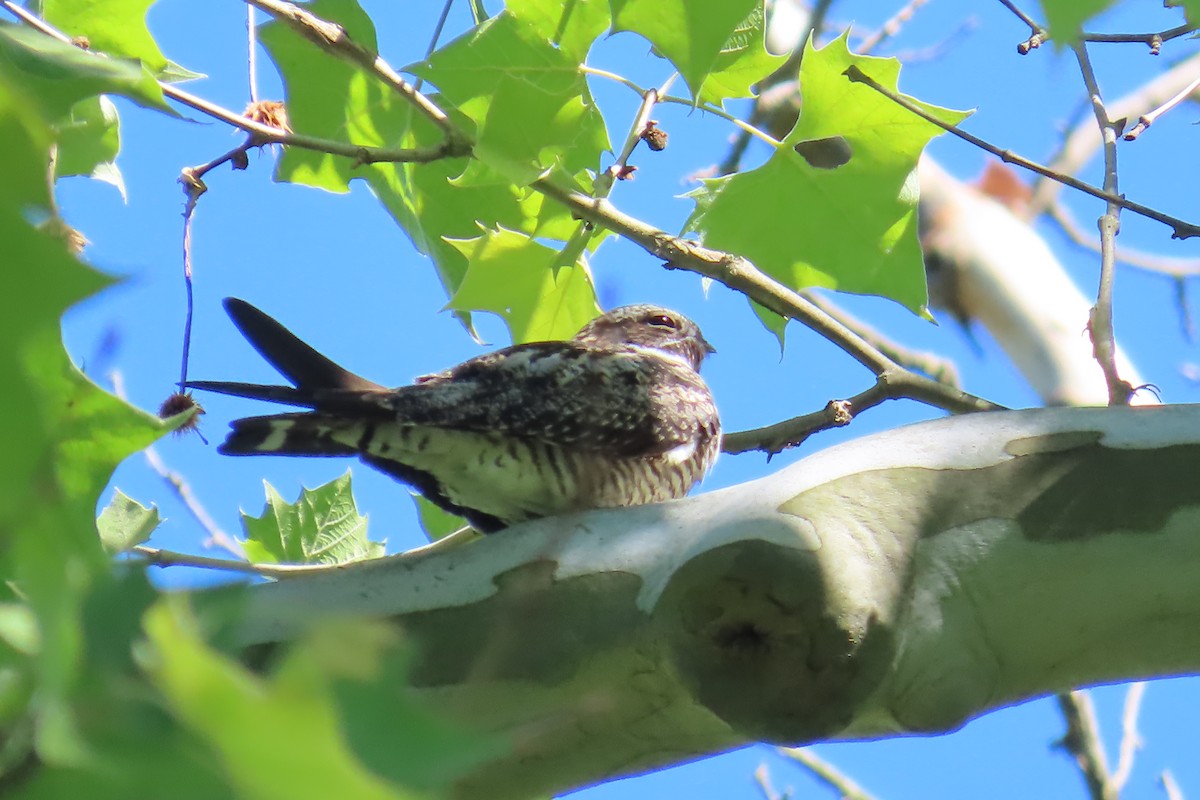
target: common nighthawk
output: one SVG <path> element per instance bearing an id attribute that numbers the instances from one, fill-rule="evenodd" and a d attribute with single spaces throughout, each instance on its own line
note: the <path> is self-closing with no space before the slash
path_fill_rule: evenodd
<path id="1" fill-rule="evenodd" d="M 245 337 L 294 387 L 194 380 L 188 387 L 306 407 L 311 411 L 237 419 L 219 451 L 231 455 L 353 456 L 412 486 L 441 508 L 464 517 L 478 530 L 490 533 L 520 521 L 578 510 L 646 504 L 684 496 L 710 469 L 720 449 L 720 422 L 710 391 L 698 372 L 702 360 L 713 350 L 694 323 L 676 312 L 652 305 L 624 306 L 593 319 L 571 340 L 520 344 L 477 357 L 442 372 L 420 377 L 411 385 L 390 389 L 353 374 L 316 352 L 275 320 L 246 302 L 228 297 L 224 307 Z"/>

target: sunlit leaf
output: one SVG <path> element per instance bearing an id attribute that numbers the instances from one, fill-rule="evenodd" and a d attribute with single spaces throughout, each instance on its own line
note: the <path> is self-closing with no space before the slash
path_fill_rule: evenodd
<path id="1" fill-rule="evenodd" d="M 354 164 L 351 159 L 291 148 L 282 153 L 276 178 L 339 192 L 348 191 L 350 180 L 364 179 L 412 240 L 416 249 L 430 256 L 449 297 L 458 289 L 467 270 L 467 258 L 445 240 L 478 236 L 479 226 L 500 227 L 564 240 L 580 227 L 565 208 L 530 189 L 515 187 L 511 180 L 488 166 L 465 158 L 447 159 L 427 164 Z M 289 112 L 294 128 L 303 133 L 372 146 L 413 147 L 437 145 L 442 134 L 393 91 L 344 62 L 320 52 L 285 27 L 272 23 L 260 27 L 260 37 L 284 77 Z M 318 0 L 308 6 L 314 13 L 340 22 L 357 42 L 371 49 L 376 37 L 371 22 L 353 0 Z M 471 126 L 471 121 L 457 114 L 463 125 Z M 458 179 L 469 171 L 469 180 Z"/>
<path id="2" fill-rule="evenodd" d="M 160 87 L 151 75 L 137 63 L 114 58 L 103 58 L 59 41 L 31 29 L 7 23 L 0 23 L 0 71 L 9 75 L 9 80 L 22 87 L 39 105 L 46 120 L 55 120 L 65 116 L 78 101 L 102 93 L 121 94 L 141 105 L 174 114 L 165 103 Z"/>
<path id="3" fill-rule="evenodd" d="M 194 617 L 186 611 L 180 597 L 174 602 L 160 602 L 146 616 L 145 627 L 155 653 L 146 663 L 152 678 L 167 698 L 171 711 L 215 753 L 241 798 L 334 797 L 350 800 L 394 800 L 411 796 L 366 769 L 348 748 L 320 654 L 301 647 L 292 652 L 269 679 L 255 676 L 241 665 L 214 652 L 202 640 Z M 343 638 L 341 652 L 332 655 L 359 661 L 371 654 L 347 649 Z"/>
<path id="4" fill-rule="evenodd" d="M 467 521 L 462 517 L 450 513 L 442 509 L 421 495 L 413 492 L 412 497 L 417 513 L 420 526 L 430 541 L 436 541 L 468 525 Z"/>
<path id="5" fill-rule="evenodd" d="M 289 503 L 269 484 L 264 482 L 267 495 L 267 504 L 262 516 L 256 518 L 244 513 L 241 518 L 247 539 L 243 544 L 248 558 L 253 562 L 329 565 L 379 557 L 385 553 L 385 544 L 367 539 L 367 517 L 359 514 L 352 493 L 350 472 L 344 475 L 315 489 L 304 489 L 295 503 Z"/>
<path id="6" fill-rule="evenodd" d="M 120 121 L 116 106 L 106 97 L 102 95 L 82 100 L 73 107 L 68 117 L 57 126 L 58 149 L 54 165 L 55 177 L 88 176 L 114 185 L 125 198 L 125 186 L 114 161 L 120 149 Z"/>
<path id="7" fill-rule="evenodd" d="M 523 185 L 558 163 L 571 173 L 585 168 L 598 169 L 601 152 L 609 147 L 603 121 L 594 105 L 577 60 L 542 37 L 535 28 L 506 11 L 435 52 L 427 62 L 415 68 L 420 75 L 438 86 L 443 96 L 475 123 L 476 156 L 512 181 Z"/>
<path id="8" fill-rule="evenodd" d="M 154 0 L 41 0 L 43 15 L 46 20 L 73 37 L 85 37 L 90 48 L 113 56 L 138 59 L 153 73 L 159 73 L 168 67 L 168 61 L 159 49 L 145 23 L 145 17 Z"/>
<path id="9" fill-rule="evenodd" d="M 490 311 L 502 317 L 509 327 L 514 343 L 569 338 L 600 312 L 590 277 L 582 266 L 558 266 L 558 251 L 536 242 L 525 235 L 499 228 L 474 239 L 450 242 L 467 257 L 469 265 L 466 276 L 449 304 L 450 308 L 466 311 Z"/>
<path id="10" fill-rule="evenodd" d="M 584 61 L 593 42 L 610 27 L 609 0 L 571 0 L 567 3 L 560 0 L 511 0 L 505 4 L 506 10 L 523 23 L 532 26 L 537 33 L 561 49 L 571 58 L 580 63 Z"/>
<path id="11" fill-rule="evenodd" d="M 761 0 L 611 0 L 614 30 L 635 32 L 649 40 L 655 48 L 673 63 L 694 95 L 698 95 L 707 77 L 717 64 L 718 57 L 739 26 Z"/>
<path id="12" fill-rule="evenodd" d="M 853 63 L 883 85 L 895 89 L 900 65 L 896 60 L 864 57 L 849 53 L 844 36 L 821 49 L 806 51 L 802 68 L 803 114 L 782 145 L 763 166 L 734 176 L 708 181 L 691 195 L 697 203 L 686 229 L 699 233 L 707 245 L 746 256 L 761 269 L 792 288 L 815 286 L 888 297 L 919 313 L 927 300 L 924 269 L 916 231 L 917 192 L 913 173 L 923 147 L 940 130 L 862 84 L 852 83 L 842 74 Z M 966 113 L 923 106 L 951 123 L 961 120 Z M 824 158 L 831 151 L 827 142 L 836 142 L 837 158 Z M 830 236 L 829 231 L 843 231 L 844 235 Z"/>
<path id="13" fill-rule="evenodd" d="M 103 546 L 108 553 L 115 553 L 125 551 L 148 540 L 151 534 L 161 521 L 157 508 L 152 505 L 148 507 L 127 496 L 119 489 L 115 489 L 113 498 L 97 518 L 97 526 Z"/>
<path id="14" fill-rule="evenodd" d="M 786 60 L 786 56 L 776 56 L 769 53 L 765 46 L 765 22 L 766 16 L 763 3 L 758 3 L 746 18 L 738 25 L 719 53 L 699 92 L 699 101 L 722 105 L 725 99 L 753 97 L 752 87 L 777 70 Z"/>

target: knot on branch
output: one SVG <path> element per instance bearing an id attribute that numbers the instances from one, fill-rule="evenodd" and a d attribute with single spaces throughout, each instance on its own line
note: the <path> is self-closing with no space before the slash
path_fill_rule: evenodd
<path id="1" fill-rule="evenodd" d="M 821 546 L 811 522 L 798 517 L 778 516 L 762 521 L 756 528 L 780 531 L 773 539 L 792 538 L 793 547 L 759 539 L 732 542 L 697 555 L 675 572 L 654 611 L 655 620 L 677 673 L 694 697 L 742 735 L 755 739 L 795 743 L 828 737 L 843 729 L 878 681 L 891 648 L 890 637 L 861 606 L 846 609 L 819 553 Z"/>

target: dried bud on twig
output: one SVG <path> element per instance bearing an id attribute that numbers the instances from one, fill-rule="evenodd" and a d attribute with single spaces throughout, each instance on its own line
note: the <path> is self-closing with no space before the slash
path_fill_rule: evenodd
<path id="1" fill-rule="evenodd" d="M 648 120 L 644 128 L 639 135 L 641 139 L 645 141 L 652 151 L 659 152 L 666 148 L 668 140 L 668 134 L 657 126 L 656 120 Z"/>

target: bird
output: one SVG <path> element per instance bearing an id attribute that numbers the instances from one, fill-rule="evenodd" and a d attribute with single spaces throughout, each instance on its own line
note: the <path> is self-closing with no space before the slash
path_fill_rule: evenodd
<path id="1" fill-rule="evenodd" d="M 228 455 L 352 456 L 408 485 L 442 509 L 462 517 L 479 532 L 493 533 L 519 522 L 576 511 L 647 504 L 683 497 L 709 472 L 721 448 L 721 424 L 712 393 L 698 372 L 704 359 L 715 351 L 693 321 L 670 309 L 648 304 L 622 306 L 592 319 L 570 340 L 521 343 L 475 357 L 441 372 L 420 376 L 412 384 L 389 388 L 356 375 L 323 356 L 266 313 L 240 298 L 225 298 L 224 308 L 249 343 L 293 385 L 288 386 L 219 381 L 188 381 L 185 387 L 308 408 L 304 411 L 236 419 L 218 452 Z"/>

